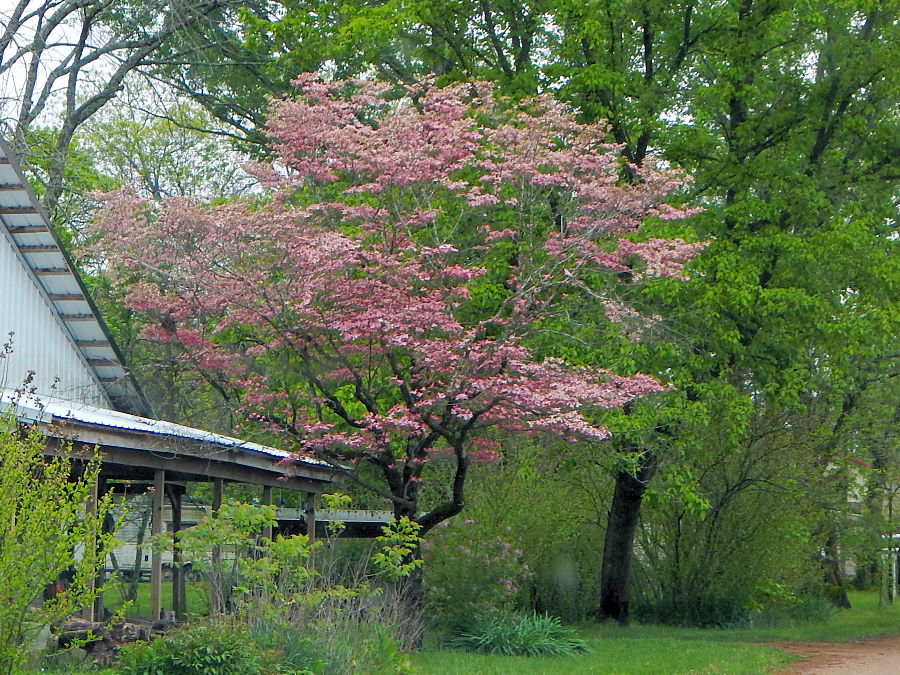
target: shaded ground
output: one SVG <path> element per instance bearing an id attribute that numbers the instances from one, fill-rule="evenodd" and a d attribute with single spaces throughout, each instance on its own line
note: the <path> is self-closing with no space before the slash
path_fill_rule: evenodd
<path id="1" fill-rule="evenodd" d="M 778 671 L 779 675 L 897 675 L 900 671 L 900 636 L 878 637 L 843 643 L 777 642 L 770 645 L 801 657 L 802 658 L 785 669 Z"/>

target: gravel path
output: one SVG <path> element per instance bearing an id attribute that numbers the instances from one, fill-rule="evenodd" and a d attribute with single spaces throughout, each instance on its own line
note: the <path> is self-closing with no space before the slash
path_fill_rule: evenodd
<path id="1" fill-rule="evenodd" d="M 779 675 L 900 675 L 900 636 L 881 637 L 846 643 L 802 643 L 780 642 L 771 645 L 788 652 L 802 657 L 786 669 L 779 671 Z"/>

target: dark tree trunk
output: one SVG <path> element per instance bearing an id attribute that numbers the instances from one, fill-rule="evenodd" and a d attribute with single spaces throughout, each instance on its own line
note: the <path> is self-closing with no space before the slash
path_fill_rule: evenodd
<path id="1" fill-rule="evenodd" d="M 634 534 L 637 526 L 643 495 L 658 466 L 658 457 L 655 452 L 647 451 L 641 456 L 636 474 L 621 471 L 616 477 L 615 489 L 609 513 L 603 553 L 601 573 L 600 605 L 597 615 L 600 620 L 614 619 L 625 626 L 629 618 L 629 599 L 628 590 L 633 549 Z"/>

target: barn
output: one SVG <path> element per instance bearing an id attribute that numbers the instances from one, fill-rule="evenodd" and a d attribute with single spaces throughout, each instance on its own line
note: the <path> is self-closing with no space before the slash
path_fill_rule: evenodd
<path id="1" fill-rule="evenodd" d="M 9 145 L 0 139 L 0 367 L 0 410 L 11 411 L 19 420 L 42 427 L 48 438 L 48 453 L 53 453 L 64 439 L 98 448 L 102 467 L 94 498 L 104 492 L 153 486 L 152 533 L 164 529 L 164 499 L 168 497 L 171 527 L 181 527 L 181 499 L 188 481 L 207 481 L 213 483 L 213 511 L 221 502 L 224 482 L 235 481 L 259 485 L 261 502 L 271 503 L 273 487 L 292 489 L 306 494 L 305 526 L 315 533 L 315 496 L 328 489 L 340 472 L 332 466 L 312 459 L 298 459 L 281 450 L 157 419 L 137 386 L 85 286 L 51 228 L 47 217 L 27 183 Z M 161 596 L 162 552 L 154 552 L 151 563 L 151 611 L 157 619 L 166 604 Z M 171 609 L 184 612 L 184 580 L 174 579 Z M 102 609 L 94 607 L 88 618 Z"/>

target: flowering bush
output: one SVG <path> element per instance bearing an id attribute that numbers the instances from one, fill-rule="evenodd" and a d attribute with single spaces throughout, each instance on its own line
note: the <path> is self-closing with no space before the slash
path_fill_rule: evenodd
<path id="1" fill-rule="evenodd" d="M 423 546 L 428 573 L 425 578 L 427 606 L 431 615 L 438 618 L 443 626 L 451 629 L 471 622 L 474 617 L 484 615 L 496 610 L 515 609 L 523 604 L 532 576 L 522 552 L 499 536 L 470 519 L 454 519 L 437 527 Z"/>

